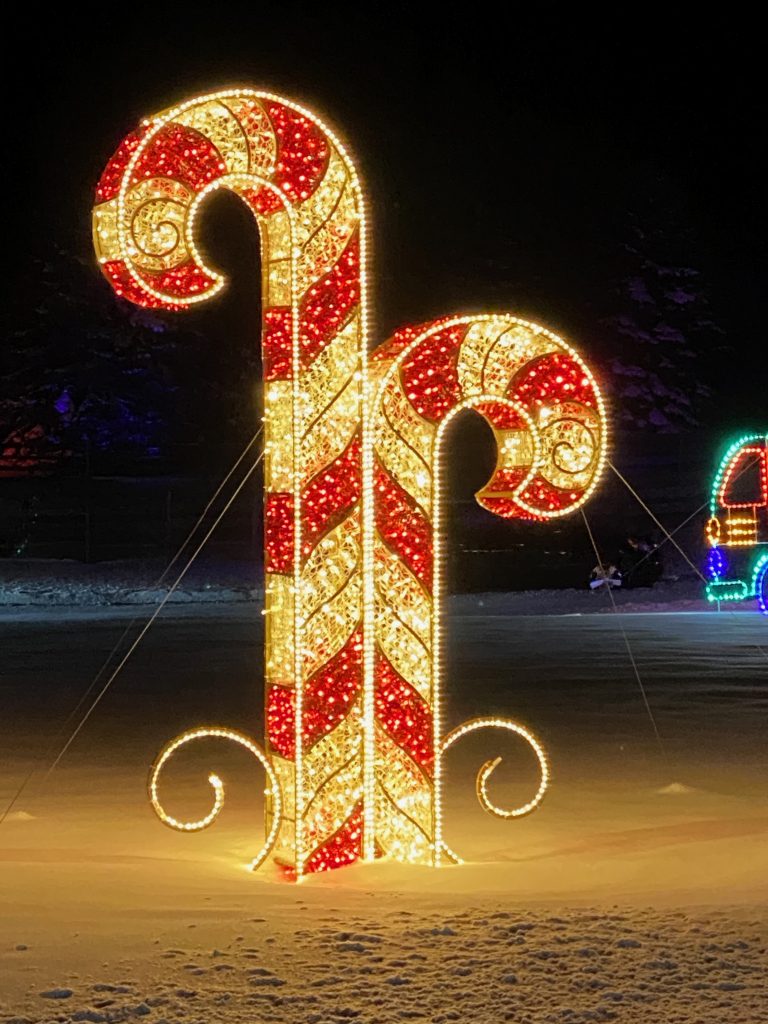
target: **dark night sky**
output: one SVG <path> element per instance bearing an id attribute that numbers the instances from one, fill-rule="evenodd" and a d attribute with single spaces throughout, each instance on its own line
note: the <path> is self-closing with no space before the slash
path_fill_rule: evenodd
<path id="1" fill-rule="evenodd" d="M 381 341 L 397 324 L 455 310 L 504 307 L 561 330 L 588 356 L 591 340 L 580 333 L 582 281 L 594 273 L 595 244 L 647 177 L 662 176 L 679 198 L 681 218 L 692 226 L 699 241 L 689 257 L 706 275 L 715 316 L 737 348 L 737 360 L 720 378 L 723 415 L 734 429 L 743 399 L 747 427 L 765 421 L 765 350 L 762 302 L 765 271 L 763 196 L 765 185 L 763 59 L 748 33 L 693 16 L 678 25 L 638 8 L 613 24 L 545 18 L 525 22 L 516 7 L 464 6 L 461 16 L 437 12 L 432 19 L 396 4 L 362 6 L 351 13 L 340 5 L 282 6 L 272 16 L 259 4 L 248 17 L 222 7 L 221 22 L 166 7 L 148 20 L 121 7 L 88 21 L 69 11 L 40 38 L 32 23 L 20 30 L 16 50 L 36 67 L 32 79 L 14 87 L 22 99 L 10 111 L 23 146 L 9 219 L 16 253 L 38 252 L 50 234 L 64 247 L 88 254 L 92 186 L 117 143 L 142 117 L 202 91 L 237 84 L 271 88 L 320 112 L 349 140 L 368 185 L 374 224 L 374 297 Z M 218 312 L 235 329 L 247 330 L 249 280 L 242 279 Z M 238 265 L 246 235 L 228 244 L 211 241 L 220 263 Z"/>

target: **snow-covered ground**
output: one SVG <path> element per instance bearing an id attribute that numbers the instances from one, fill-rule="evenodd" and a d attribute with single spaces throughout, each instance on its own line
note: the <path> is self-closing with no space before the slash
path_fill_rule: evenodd
<path id="1" fill-rule="evenodd" d="M 99 608 L 144 605 L 161 602 L 184 563 L 183 558 L 163 577 L 167 564 L 160 559 L 115 561 L 90 564 L 72 560 L 0 559 L 0 606 L 8 609 L 66 607 Z M 681 564 L 681 577 L 663 581 L 652 588 L 613 590 L 613 603 L 605 589 L 590 591 L 586 584 L 580 589 L 518 591 L 486 594 L 455 595 L 453 599 L 456 611 L 488 610 L 495 614 L 524 615 L 612 612 L 614 604 L 625 611 L 718 611 L 704 599 L 702 584 L 688 565 Z M 251 603 L 262 601 L 262 584 L 258 569 L 251 561 L 201 559 L 196 561 L 169 599 L 169 603 L 176 605 Z M 738 606 L 747 609 L 755 608 L 755 601 Z M 724 610 L 734 611 L 737 606 L 729 605 Z"/>
<path id="2" fill-rule="evenodd" d="M 474 773 L 489 752 L 506 758 L 491 783 L 499 803 L 519 798 L 536 783 L 532 757 L 504 736 L 470 736 L 449 755 L 446 839 L 469 863 L 437 872 L 385 863 L 360 865 L 291 887 L 267 867 L 254 877 L 242 868 L 261 841 L 261 777 L 245 753 L 211 744 L 180 760 L 167 779 L 167 800 L 181 816 L 208 808 L 207 769 L 216 768 L 228 784 L 228 803 L 218 824 L 201 835 L 179 835 L 163 828 L 147 809 L 146 768 L 160 745 L 185 727 L 212 720 L 261 735 L 261 693 L 258 677 L 263 625 L 255 603 L 176 608 L 154 627 L 52 776 L 37 775 L 0 831 L 0 1021 L 284 1022 L 501 1021 L 732 1024 L 768 1021 L 768 621 L 752 612 L 514 615 L 515 595 L 475 596 L 452 601 L 446 725 L 486 712 L 506 713 L 534 729 L 548 747 L 554 771 L 552 790 L 540 810 L 522 821 L 506 822 L 484 816 L 474 799 Z M 6 609 L 2 641 L 0 801 L 4 804 L 31 766 L 62 741 L 55 734 L 127 625 L 147 608 Z M 623 625 L 663 742 L 660 748 L 627 653 Z"/>
<path id="3" fill-rule="evenodd" d="M 88 564 L 80 561 L 63 559 L 0 559 L 0 606 L 81 606 L 142 605 L 159 602 L 184 566 L 186 559 L 180 559 L 171 572 L 164 576 L 168 562 L 160 559 L 136 559 Z M 252 601 L 261 598 L 263 588 L 254 563 L 245 561 L 209 561 L 198 559 L 170 599 L 174 604 Z"/>

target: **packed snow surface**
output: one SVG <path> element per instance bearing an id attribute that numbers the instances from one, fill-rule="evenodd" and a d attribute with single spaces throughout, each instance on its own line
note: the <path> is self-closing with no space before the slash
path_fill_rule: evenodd
<path id="1" fill-rule="evenodd" d="M 448 755 L 446 838 L 468 864 L 436 871 L 381 862 L 314 877 L 297 887 L 283 882 L 270 865 L 254 876 L 243 867 L 261 843 L 262 774 L 244 751 L 211 741 L 180 755 L 164 782 L 164 799 L 178 816 L 204 814 L 211 801 L 206 772 L 214 768 L 228 784 L 227 807 L 207 832 L 186 836 L 163 828 L 147 807 L 145 771 L 161 744 L 185 728 L 207 721 L 261 735 L 261 618 L 255 605 L 180 608 L 159 619 L 50 777 L 38 771 L 0 830 L 0 1022 L 143 1021 L 170 1024 L 442 1021 L 655 1024 L 757 1024 L 768 1020 L 768 743 L 768 623 L 755 612 L 513 615 L 496 594 L 453 602 L 446 655 L 446 729 L 478 713 L 505 713 L 536 731 L 553 760 L 553 788 L 539 811 L 516 823 L 487 817 L 474 800 L 474 774 L 488 755 L 505 758 L 489 784 L 497 803 L 521 802 L 536 784 L 535 759 L 509 736 L 493 733 L 468 737 Z M 33 765 L 49 762 L 78 718 L 62 726 L 118 640 L 124 649 L 150 609 L 21 610 L 7 615 L 3 626 L 0 802 L 4 805 Z M 628 642 L 645 692 L 644 698 L 627 651 Z"/>

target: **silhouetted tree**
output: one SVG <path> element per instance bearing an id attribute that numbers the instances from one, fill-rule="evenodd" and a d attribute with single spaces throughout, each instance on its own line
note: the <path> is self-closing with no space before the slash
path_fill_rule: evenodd
<path id="1" fill-rule="evenodd" d="M 614 257 L 614 310 L 603 322 L 603 339 L 611 376 L 610 384 L 618 417 L 623 425 L 665 433 L 682 431 L 697 426 L 701 409 L 712 394 L 714 356 L 723 346 L 722 331 L 712 318 L 703 275 L 694 265 L 696 247 L 692 235 L 662 187 L 628 214 L 624 237 Z"/>

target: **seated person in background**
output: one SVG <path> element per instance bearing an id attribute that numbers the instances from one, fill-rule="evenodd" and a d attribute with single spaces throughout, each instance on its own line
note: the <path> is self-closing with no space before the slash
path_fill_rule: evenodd
<path id="1" fill-rule="evenodd" d="M 599 564 L 592 569 L 589 586 L 592 591 L 602 587 L 608 588 L 619 587 L 623 584 L 617 565 L 611 564 L 604 566 Z"/>

